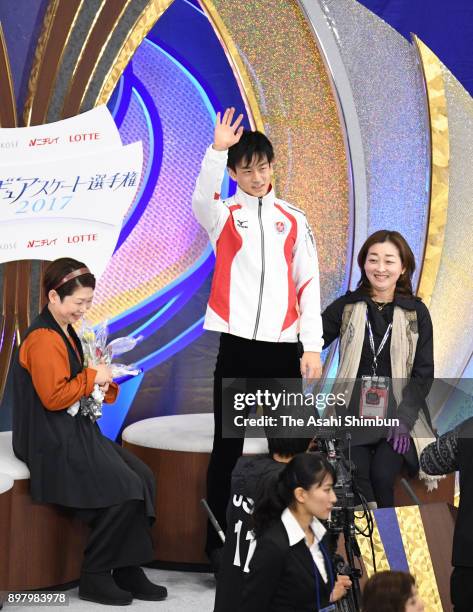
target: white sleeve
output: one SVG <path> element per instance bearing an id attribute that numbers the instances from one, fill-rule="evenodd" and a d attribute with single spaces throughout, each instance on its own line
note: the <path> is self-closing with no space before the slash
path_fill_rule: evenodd
<path id="1" fill-rule="evenodd" d="M 204 157 L 199 175 L 197 179 L 192 199 L 192 208 L 195 215 L 200 224 L 204 227 L 209 234 L 210 238 L 216 240 L 222 229 L 229 215 L 228 209 L 223 203 L 220 197 L 220 192 L 226 166 L 228 153 L 227 151 L 218 151 L 209 146 Z"/>
<path id="2" fill-rule="evenodd" d="M 304 347 L 304 351 L 321 352 L 323 345 L 323 332 L 320 303 L 320 284 L 318 262 L 315 240 L 313 234 L 305 216 L 298 215 L 298 235 L 294 249 L 293 264 L 293 278 L 296 288 L 300 313 L 300 339 Z"/>

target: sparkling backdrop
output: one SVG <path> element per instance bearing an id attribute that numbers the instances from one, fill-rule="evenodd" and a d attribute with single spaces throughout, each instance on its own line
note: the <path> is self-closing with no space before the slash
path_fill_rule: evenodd
<path id="1" fill-rule="evenodd" d="M 138 418 L 176 412 L 198 412 L 211 408 L 212 337 L 202 332 L 202 321 L 213 262 L 206 233 L 198 226 L 191 212 L 191 195 L 203 155 L 212 137 L 214 117 L 223 99 L 243 110 L 242 100 L 234 92 L 228 97 L 229 83 L 236 87 L 230 65 L 224 82 L 221 67 L 213 72 L 211 60 L 200 61 L 199 70 L 188 71 L 191 55 L 173 55 L 169 28 L 165 45 L 160 48 L 152 36 L 140 46 L 119 87 L 132 97 L 117 110 L 117 119 L 124 142 L 143 139 L 145 154 L 144 195 L 129 212 L 122 241 L 99 284 L 93 318 L 113 317 L 113 331 L 132 330 L 147 338 L 132 357 L 146 372 L 130 393 L 120 417 L 130 423 Z M 266 132 L 276 146 L 276 189 L 279 196 L 305 210 L 318 240 L 323 304 L 333 300 L 346 289 L 352 233 L 348 196 L 348 172 L 342 129 L 326 70 L 309 28 L 295 2 L 257 1 L 250 6 L 216 0 L 214 4 L 251 79 Z M 422 261 L 427 210 L 427 185 L 429 174 L 425 101 L 415 54 L 406 41 L 353 0 L 321 0 L 350 78 L 361 127 L 367 174 L 369 216 L 365 234 L 385 226 L 401 230 L 411 244 L 418 262 Z M 473 348 L 465 337 L 458 352 L 446 309 L 471 325 L 467 307 L 472 284 L 465 252 L 471 252 L 468 232 L 472 219 L 464 214 L 465 202 L 471 202 L 471 179 L 460 172 L 472 155 L 471 103 L 452 78 L 448 88 L 455 144 L 452 154 L 452 200 L 444 257 L 432 303 L 436 341 L 445 353 L 441 365 L 455 362 L 455 372 L 467 364 Z M 202 25 L 206 18 L 202 12 L 191 9 Z M 113 421 L 114 433 L 121 424 Z M 466 306 L 458 306 L 457 295 Z"/>
<path id="2" fill-rule="evenodd" d="M 423 89 L 414 49 L 403 37 L 375 15 L 353 0 L 319 0 L 336 39 L 350 80 L 361 131 L 367 175 L 368 209 L 368 220 L 367 235 L 381 228 L 397 229 L 405 236 L 413 250 L 418 264 L 422 261 L 428 209 L 428 191 L 430 164 L 427 135 L 428 119 Z"/>
<path id="3" fill-rule="evenodd" d="M 208 237 L 198 224 L 191 211 L 191 198 L 200 163 L 213 131 L 213 113 L 202 90 L 185 73 L 173 59 L 151 42 L 145 39 L 133 58 L 133 73 L 145 85 L 154 105 L 158 111 L 163 133 L 163 162 L 156 187 L 141 217 L 126 241 L 114 255 L 97 287 L 95 304 L 90 318 L 98 320 L 121 313 L 131 306 L 149 298 L 175 280 L 202 256 L 208 245 Z M 120 131 L 125 140 L 135 140 L 148 132 L 143 126 L 143 107 L 139 108 L 135 94 Z M 149 140 L 143 144 L 148 157 Z"/>
<path id="4" fill-rule="evenodd" d="M 335 102 L 324 64 L 309 27 L 296 3 L 283 0 L 259 0 L 249 3 L 240 3 L 215 0 L 214 4 L 229 31 L 247 67 L 258 101 L 267 134 L 274 144 L 276 153 L 275 169 L 277 194 L 305 211 L 316 236 L 321 274 L 322 302 L 326 304 L 337 297 L 344 288 L 348 248 L 351 242 L 348 204 L 348 171 L 342 131 Z"/>

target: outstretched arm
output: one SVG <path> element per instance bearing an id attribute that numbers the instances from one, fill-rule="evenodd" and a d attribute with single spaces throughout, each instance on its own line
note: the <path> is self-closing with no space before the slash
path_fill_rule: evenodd
<path id="1" fill-rule="evenodd" d="M 213 239 L 217 238 L 228 216 L 228 210 L 221 200 L 220 195 L 221 186 L 227 162 L 228 148 L 239 141 L 243 132 L 243 127 L 239 127 L 244 115 L 240 115 L 233 121 L 235 109 L 231 108 L 225 111 L 222 118 L 218 112 L 215 128 L 213 145 L 209 147 L 203 160 L 201 170 L 198 177 L 192 200 L 193 211 L 198 221 L 206 230 Z"/>
<path id="2" fill-rule="evenodd" d="M 425 473 L 433 475 L 447 474 L 458 470 L 458 445 L 459 427 L 444 434 L 434 442 L 428 445 L 422 452 L 420 458 L 420 467 Z"/>

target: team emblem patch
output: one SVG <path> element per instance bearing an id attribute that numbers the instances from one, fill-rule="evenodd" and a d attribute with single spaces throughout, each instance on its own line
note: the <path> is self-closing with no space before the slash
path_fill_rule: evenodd
<path id="1" fill-rule="evenodd" d="M 286 231 L 286 226 L 285 222 L 281 221 L 279 221 L 275 223 L 275 226 L 277 233 L 282 234 L 284 234 Z"/>

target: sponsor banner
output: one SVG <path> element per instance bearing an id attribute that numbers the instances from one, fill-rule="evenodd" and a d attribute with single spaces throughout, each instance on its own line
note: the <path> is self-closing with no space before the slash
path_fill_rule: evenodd
<path id="1" fill-rule="evenodd" d="M 17 163 L 6 166 L 0 164 L 0 262 L 28 259 L 52 260 L 60 257 L 69 256 L 85 262 L 98 278 L 102 274 L 114 250 L 122 225 L 125 214 L 132 204 L 140 183 L 142 164 L 142 146 L 140 142 L 98 153 L 78 158 L 57 160 L 41 159 L 34 163 Z"/>
<path id="2" fill-rule="evenodd" d="M 0 128 L 0 165 L 18 165 L 19 159 L 23 163 L 85 156 L 106 149 L 122 147 L 121 139 L 113 119 L 107 107 L 103 105 L 71 118 L 52 123 L 36 126 L 16 128 Z"/>

